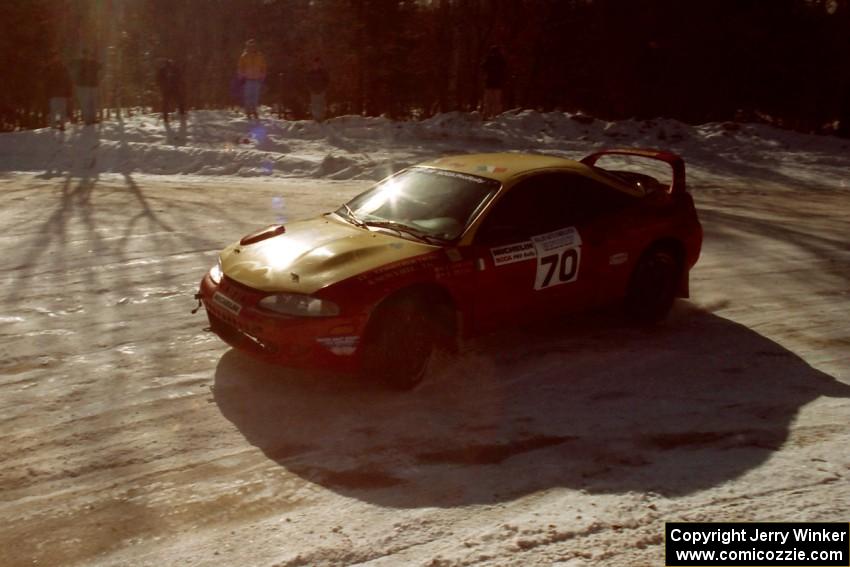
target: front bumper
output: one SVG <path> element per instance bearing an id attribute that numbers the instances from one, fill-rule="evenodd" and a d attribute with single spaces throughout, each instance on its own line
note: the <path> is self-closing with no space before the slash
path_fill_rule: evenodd
<path id="1" fill-rule="evenodd" d="M 288 366 L 352 371 L 359 366 L 359 345 L 366 322 L 366 315 L 327 317 L 293 317 L 273 314 L 258 308 L 257 303 L 268 294 L 255 290 L 225 277 L 216 285 L 207 273 L 201 282 L 199 295 L 207 313 L 211 330 L 229 345 L 269 362 Z"/>

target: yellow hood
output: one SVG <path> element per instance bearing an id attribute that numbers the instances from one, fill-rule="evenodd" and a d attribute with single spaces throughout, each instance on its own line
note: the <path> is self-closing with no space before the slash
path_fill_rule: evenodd
<path id="1" fill-rule="evenodd" d="M 433 251 L 437 247 L 403 239 L 386 233 L 362 229 L 328 217 L 319 218 L 287 224 L 285 233 L 248 245 L 233 244 L 222 251 L 220 257 L 223 271 L 226 276 L 247 286 L 264 291 L 277 291 L 310 294 L 327 286 L 390 263 L 396 262 Z"/>

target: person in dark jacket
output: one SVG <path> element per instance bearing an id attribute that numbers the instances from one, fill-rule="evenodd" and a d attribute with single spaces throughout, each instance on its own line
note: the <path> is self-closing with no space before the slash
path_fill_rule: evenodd
<path id="1" fill-rule="evenodd" d="M 53 54 L 50 59 L 44 75 L 45 85 L 45 93 L 49 101 L 48 125 L 64 131 L 67 118 L 68 106 L 72 91 L 72 85 L 69 73 L 58 54 Z"/>
<path id="2" fill-rule="evenodd" d="M 495 45 L 491 46 L 485 59 L 482 65 L 482 69 L 484 76 L 484 95 L 482 112 L 485 119 L 492 117 L 502 112 L 502 95 L 506 76 L 507 68 L 506 62 L 499 47 Z"/>
<path id="3" fill-rule="evenodd" d="M 97 104 L 97 88 L 99 83 L 100 65 L 93 57 L 90 49 L 84 48 L 81 53 L 81 57 L 74 61 L 74 85 L 83 120 L 86 125 L 94 124 L 96 120 Z"/>
<path id="4" fill-rule="evenodd" d="M 164 122 L 170 121 L 168 115 L 174 105 L 181 121 L 185 121 L 185 92 L 182 71 L 172 59 L 164 59 L 158 68 L 156 78 L 161 93 L 163 118 Z"/>
<path id="5" fill-rule="evenodd" d="M 307 72 L 306 81 L 310 95 L 310 106 L 313 119 L 321 123 L 325 119 L 326 105 L 326 92 L 330 81 L 328 72 L 323 65 L 319 57 L 314 58 L 310 67 Z"/>

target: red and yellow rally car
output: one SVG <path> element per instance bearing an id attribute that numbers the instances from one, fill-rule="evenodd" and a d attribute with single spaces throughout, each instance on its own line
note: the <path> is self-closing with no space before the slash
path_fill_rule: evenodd
<path id="1" fill-rule="evenodd" d="M 223 249 L 219 261 L 202 280 L 198 297 L 207 310 L 211 329 L 230 345 L 282 364 L 354 369 L 399 388 L 411 387 L 421 380 L 435 349 L 480 333 L 538 317 L 622 302 L 632 318 L 649 323 L 664 318 L 676 297 L 688 297 L 689 271 L 698 259 L 703 235 L 691 195 L 686 190 L 684 161 L 675 154 L 656 150 L 615 149 L 594 153 L 579 162 L 552 156 L 505 153 L 445 157 L 395 173 L 337 209 L 318 218 L 264 228 Z M 599 168 L 596 160 L 607 155 L 637 156 L 665 162 L 672 168 L 672 181 L 668 187 L 647 174 Z"/>

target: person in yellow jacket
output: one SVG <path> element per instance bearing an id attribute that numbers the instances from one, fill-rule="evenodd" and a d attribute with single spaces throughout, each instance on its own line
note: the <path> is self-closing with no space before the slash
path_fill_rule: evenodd
<path id="1" fill-rule="evenodd" d="M 257 109 L 259 105 L 260 92 L 267 72 L 267 66 L 265 56 L 258 50 L 255 39 L 249 39 L 239 60 L 238 67 L 238 77 L 243 86 L 242 94 L 245 111 L 248 118 L 258 119 Z"/>

